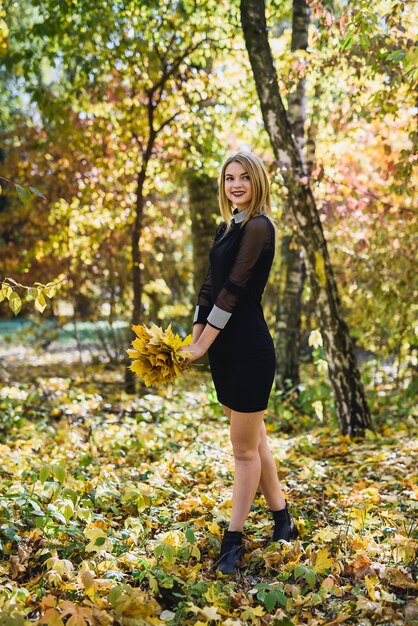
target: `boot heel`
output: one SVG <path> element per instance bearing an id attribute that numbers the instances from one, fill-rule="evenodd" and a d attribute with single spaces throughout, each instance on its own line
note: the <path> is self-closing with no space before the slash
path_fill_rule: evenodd
<path id="1" fill-rule="evenodd" d="M 290 538 L 293 539 L 297 539 L 299 536 L 299 532 L 296 525 L 292 517 L 292 520 L 290 532 Z"/>
<path id="2" fill-rule="evenodd" d="M 277 511 L 272 511 L 274 522 L 274 530 L 272 540 L 273 542 L 281 540 L 289 541 L 297 538 L 299 534 L 294 520 L 289 510 L 286 502 L 285 508 Z"/>

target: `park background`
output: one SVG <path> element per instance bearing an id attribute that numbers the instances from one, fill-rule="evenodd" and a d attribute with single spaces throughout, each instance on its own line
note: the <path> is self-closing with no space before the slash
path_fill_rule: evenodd
<path id="1" fill-rule="evenodd" d="M 418 624 L 416 549 L 416 394 L 417 390 L 416 153 L 417 12 L 413 2 L 318 1 L 218 3 L 210 0 L 88 2 L 84 0 L 28 2 L 4 2 L 0 10 L 0 121 L 0 320 L 2 389 L 0 395 L 0 625 L 190 624 L 244 625 Z M 169 326 L 184 337 L 190 332 L 197 293 L 207 268 L 209 249 L 219 220 L 217 176 L 224 158 L 243 148 L 262 156 L 272 181 L 273 216 L 278 228 L 276 259 L 262 302 L 277 347 L 278 365 L 266 421 L 280 476 L 301 535 L 293 545 L 268 545 L 271 523 L 264 501 L 257 496 L 246 527 L 246 564 L 233 579 L 220 579 L 213 570 L 223 526 L 228 519 L 233 465 L 226 418 L 220 410 L 205 360 L 168 387 L 148 388 L 131 378 L 125 351 L 132 341 L 130 323 Z"/>

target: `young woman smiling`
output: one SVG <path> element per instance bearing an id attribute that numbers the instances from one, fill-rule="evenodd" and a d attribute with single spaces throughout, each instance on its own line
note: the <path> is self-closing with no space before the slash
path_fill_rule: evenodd
<path id="1" fill-rule="evenodd" d="M 211 372 L 218 398 L 230 422 L 230 432 L 235 468 L 232 501 L 232 514 L 228 529 L 223 537 L 217 569 L 226 574 L 234 571 L 243 555 L 242 537 L 243 527 L 259 486 L 273 515 L 274 523 L 273 541 L 283 539 L 288 541 L 297 536 L 296 525 L 290 513 L 278 480 L 275 462 L 267 441 L 264 416 L 275 374 L 275 348 L 263 314 L 261 299 L 269 274 L 275 253 L 275 229 L 272 221 L 269 182 L 262 161 L 252 153 L 240 152 L 227 159 L 222 168 L 219 181 L 219 197 L 220 211 L 224 221 L 218 229 L 209 255 L 210 263 L 206 277 L 198 295 L 193 327 L 192 344 L 184 348 L 192 354 L 190 361 L 200 358 L 208 351 Z"/>

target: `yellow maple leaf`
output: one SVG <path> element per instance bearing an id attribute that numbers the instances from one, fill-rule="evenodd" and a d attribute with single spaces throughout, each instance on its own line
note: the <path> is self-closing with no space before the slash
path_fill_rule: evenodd
<path id="1" fill-rule="evenodd" d="M 333 562 L 332 558 L 330 557 L 329 552 L 326 548 L 321 548 L 317 553 L 315 562 L 314 569 L 317 573 L 321 573 L 328 569 L 332 566 Z"/>
<path id="2" fill-rule="evenodd" d="M 379 583 L 379 578 L 376 576 L 369 575 L 365 575 L 364 579 L 366 586 L 368 592 L 370 597 L 373 601 L 375 601 L 379 599 L 376 595 L 376 587 Z"/>
<path id="3" fill-rule="evenodd" d="M 220 539 L 221 537 L 220 527 L 216 521 L 213 521 L 209 523 L 207 527 L 208 527 L 209 532 L 215 536 Z"/>
<path id="4" fill-rule="evenodd" d="M 205 607 L 202 609 L 200 609 L 200 613 L 208 620 L 212 620 L 217 621 L 223 618 L 219 614 L 217 608 L 218 607 L 212 606 L 209 607 Z"/>

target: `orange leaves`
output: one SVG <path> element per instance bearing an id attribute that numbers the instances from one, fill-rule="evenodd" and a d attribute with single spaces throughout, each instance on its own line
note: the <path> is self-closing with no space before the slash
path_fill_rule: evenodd
<path id="1" fill-rule="evenodd" d="M 190 334 L 184 340 L 172 331 L 171 323 L 165 331 L 153 323 L 149 329 L 144 325 L 131 325 L 137 337 L 132 343 L 133 349 L 126 349 L 128 355 L 133 361 L 129 367 L 138 377 L 142 379 L 146 386 L 157 386 L 172 383 L 178 375 L 184 371 L 188 354 L 185 350 L 180 352 L 180 348 L 189 345 L 191 340 Z"/>

